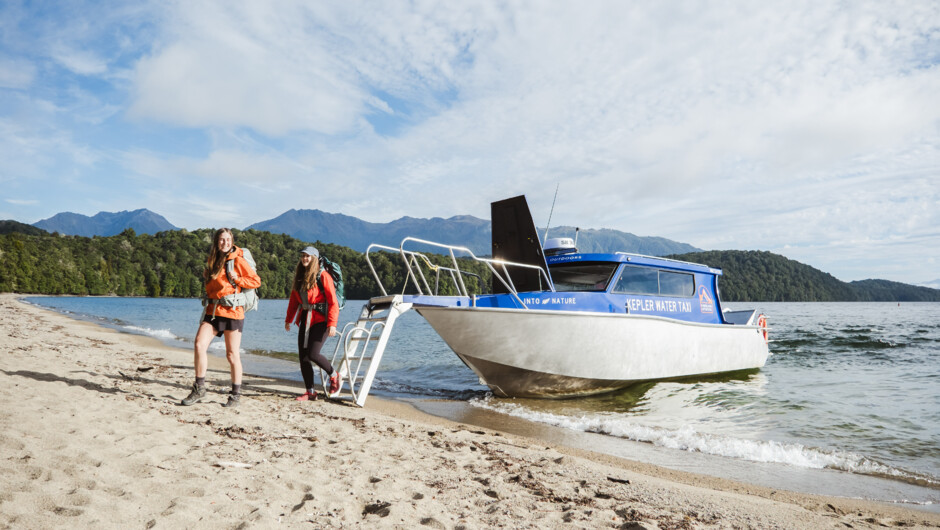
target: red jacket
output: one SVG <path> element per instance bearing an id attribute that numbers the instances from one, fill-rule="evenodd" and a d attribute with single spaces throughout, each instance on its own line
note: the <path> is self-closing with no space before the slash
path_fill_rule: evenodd
<path id="1" fill-rule="evenodd" d="M 311 325 L 326 321 L 328 327 L 336 327 L 338 322 L 339 310 L 334 283 L 330 274 L 324 272 L 319 276 L 323 286 L 322 291 L 316 283 L 306 293 L 307 301 L 312 304 L 319 303 L 326 303 L 328 308 L 326 317 L 317 311 L 312 311 Z M 291 290 L 285 321 L 287 323 L 293 322 L 299 326 L 302 311 L 301 296 L 296 290 Z"/>
<path id="2" fill-rule="evenodd" d="M 222 271 L 214 278 L 209 278 L 205 285 L 206 296 L 210 299 L 219 299 L 227 295 L 236 293 L 243 289 L 257 289 L 261 284 L 260 277 L 251 268 L 243 257 L 243 252 L 241 248 L 233 247 L 227 257 L 226 261 L 234 260 L 234 270 L 238 277 L 235 282 L 239 289 L 232 286 L 223 266 Z M 206 314 L 218 316 L 239 320 L 244 319 L 244 307 L 226 307 L 209 302 L 206 307 Z"/>

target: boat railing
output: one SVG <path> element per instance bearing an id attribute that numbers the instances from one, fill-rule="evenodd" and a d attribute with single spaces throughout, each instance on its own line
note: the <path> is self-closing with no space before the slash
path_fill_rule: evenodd
<path id="1" fill-rule="evenodd" d="M 630 256 L 653 259 L 682 264 L 688 265 L 692 265 L 709 268 L 713 268 L 703 264 L 698 263 L 657 256 L 653 256 L 641 254 L 619 251 L 614 254 L 619 255 Z"/>
<path id="2" fill-rule="evenodd" d="M 522 307 L 527 308 L 519 296 L 509 273 L 509 268 L 521 268 L 539 271 L 540 276 L 549 290 L 554 291 L 552 283 L 545 270 L 539 266 L 490 258 L 478 257 L 467 247 L 444 244 L 407 236 L 397 248 L 372 243 L 366 250 L 366 262 L 384 296 L 388 294 L 369 256 L 374 249 L 391 251 L 399 253 L 408 272 L 402 290 L 402 295 L 411 282 L 420 295 L 438 296 L 440 284 L 440 276 L 442 272 L 451 277 L 459 296 L 471 297 L 464 281 L 465 276 L 476 278 L 482 289 L 483 283 L 479 275 L 469 271 L 461 270 L 456 257 L 457 252 L 465 253 L 470 260 L 485 264 L 495 279 L 499 281 Z M 405 249 L 408 243 L 434 247 L 446 250 L 449 255 L 451 266 L 436 265 L 424 254 L 415 250 Z M 422 263 L 436 274 L 435 288 L 431 289 L 423 270 Z"/>
<path id="3" fill-rule="evenodd" d="M 462 282 L 458 280 L 457 275 L 469 276 L 476 279 L 481 290 L 484 288 L 482 279 L 479 275 L 469 271 L 463 271 L 455 267 L 448 267 L 434 264 L 426 255 L 416 251 L 410 251 L 378 244 L 371 244 L 366 251 L 367 263 L 383 295 L 389 296 L 369 256 L 373 249 L 384 250 L 402 254 L 408 273 L 403 289 L 403 293 L 409 283 L 414 283 L 419 294 L 438 295 L 440 287 L 440 279 L 442 272 L 448 276 L 462 295 L 466 292 L 465 282 L 461 291 Z M 429 270 L 435 273 L 435 285 L 432 289 L 422 268 L 420 266 L 422 262 Z"/>

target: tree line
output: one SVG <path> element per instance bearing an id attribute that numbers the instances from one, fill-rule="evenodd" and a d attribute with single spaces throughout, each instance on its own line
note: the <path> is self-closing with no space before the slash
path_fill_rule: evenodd
<path id="1" fill-rule="evenodd" d="M 0 292 L 60 295 L 98 295 L 172 297 L 202 297 L 203 291 L 202 273 L 211 243 L 213 229 L 170 231 L 138 235 L 131 229 L 110 237 L 87 237 L 31 232 L 10 225 L 14 231 L 0 235 Z M 940 301 L 940 290 L 880 280 L 867 280 L 848 283 L 809 266 L 766 251 L 709 251 L 670 256 L 676 259 L 701 263 L 723 269 L 724 274 L 719 280 L 721 298 L 726 301 Z M 287 298 L 294 268 L 304 247 L 313 244 L 321 253 L 342 267 L 347 299 L 366 299 L 382 294 L 363 253 L 335 244 L 302 241 L 287 235 L 249 229 L 245 231 L 233 230 L 236 245 L 250 249 L 263 283 L 258 293 L 264 298 Z M 408 277 L 408 271 L 398 253 L 372 252 L 369 257 L 389 294 L 417 292 Z M 439 294 L 458 294 L 454 282 L 444 272 L 437 287 L 435 266 L 448 266 L 451 258 L 427 252 L 433 267 L 421 266 L 431 290 L 438 289 Z M 490 292 L 491 276 L 485 265 L 465 258 L 458 258 L 459 268 L 477 275 L 479 279 L 465 277 L 465 284 L 472 294 Z"/>
<path id="2" fill-rule="evenodd" d="M 202 276 L 214 229 L 168 231 L 150 235 L 138 235 L 130 228 L 118 235 L 107 237 L 88 237 L 53 234 L 32 235 L 17 232 L 0 235 L 0 292 L 61 295 L 94 295 L 172 297 L 201 297 L 204 293 Z M 382 294 L 368 266 L 364 254 L 339 245 L 301 241 L 286 235 L 254 230 L 233 230 L 235 245 L 250 249 L 262 282 L 259 293 L 262 298 L 285 298 L 289 296 L 294 270 L 303 248 L 312 244 L 326 257 L 340 265 L 343 273 L 347 299 L 365 299 Z M 389 294 L 401 293 L 407 277 L 407 270 L 398 254 L 375 252 L 370 255 L 373 264 Z M 480 275 L 489 286 L 489 275 L 484 265 L 464 258 L 458 258 L 459 268 Z M 454 282 L 444 273 L 437 287 L 440 294 L 457 294 Z M 431 289 L 435 289 L 436 271 L 425 265 L 422 270 Z M 435 266 L 449 265 L 449 257 L 428 254 L 429 261 Z M 464 282 L 473 295 L 483 292 L 477 282 Z M 409 281 L 406 293 L 416 293 L 413 282 Z"/>

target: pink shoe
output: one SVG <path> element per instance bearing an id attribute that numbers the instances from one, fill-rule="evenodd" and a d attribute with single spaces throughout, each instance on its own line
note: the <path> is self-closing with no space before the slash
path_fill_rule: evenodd
<path id="1" fill-rule="evenodd" d="M 340 389 L 340 381 L 338 371 L 334 371 L 330 378 L 330 394 L 336 394 Z"/>
<path id="2" fill-rule="evenodd" d="M 306 392 L 294 399 L 297 401 L 313 401 L 317 400 L 317 396 L 318 397 L 316 392 L 310 393 L 311 392 Z"/>

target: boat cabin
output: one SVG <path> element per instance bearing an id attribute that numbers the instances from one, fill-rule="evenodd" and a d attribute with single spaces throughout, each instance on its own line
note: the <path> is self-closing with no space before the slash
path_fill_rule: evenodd
<path id="1" fill-rule="evenodd" d="M 583 310 L 656 316 L 706 323 L 722 323 L 720 303 L 717 294 L 717 277 L 722 274 L 721 270 L 698 264 L 662 258 L 623 253 L 609 254 L 564 253 L 545 256 L 554 288 L 552 299 L 569 300 L 565 305 Z M 540 304 L 547 309 L 556 304 Z"/>

